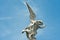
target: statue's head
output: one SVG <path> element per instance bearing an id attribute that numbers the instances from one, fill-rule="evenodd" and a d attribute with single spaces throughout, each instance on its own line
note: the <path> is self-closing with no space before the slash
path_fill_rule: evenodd
<path id="1" fill-rule="evenodd" d="M 35 20 L 34 24 L 39 25 L 43 25 L 43 24 L 42 20 Z"/>
<path id="2" fill-rule="evenodd" d="M 42 20 L 36 20 L 34 23 L 34 25 L 38 25 L 40 28 L 44 28 L 45 26 Z"/>
<path id="3" fill-rule="evenodd" d="M 42 20 L 38 20 L 35 22 L 39 25 L 43 25 L 43 21 Z"/>

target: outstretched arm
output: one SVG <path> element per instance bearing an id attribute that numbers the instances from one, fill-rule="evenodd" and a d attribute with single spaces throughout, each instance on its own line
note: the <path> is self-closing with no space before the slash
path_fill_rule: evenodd
<path id="1" fill-rule="evenodd" d="M 23 33 L 31 30 L 27 30 L 30 28 L 28 27 L 26 28 L 23 30 L 22 29 L 22 33 Z"/>

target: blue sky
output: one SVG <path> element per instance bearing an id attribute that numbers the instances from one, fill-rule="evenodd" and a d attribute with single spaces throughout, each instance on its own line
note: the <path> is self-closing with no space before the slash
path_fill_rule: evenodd
<path id="1" fill-rule="evenodd" d="M 0 0 L 0 40 L 27 40 L 25 33 L 23 35 L 21 32 L 28 24 L 29 26 L 29 13 L 26 6 L 25 7 L 24 0 Z M 60 0 L 28 0 L 28 2 L 34 11 L 37 17 L 36 19 L 39 20 L 37 19 L 42 19 L 46 26 L 47 27 L 43 29 L 39 29 L 38 31 L 38 34 L 36 36 L 37 40 L 60 40 Z"/>

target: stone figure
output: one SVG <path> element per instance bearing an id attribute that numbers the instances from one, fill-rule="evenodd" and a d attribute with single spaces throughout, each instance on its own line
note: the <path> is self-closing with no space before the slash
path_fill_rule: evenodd
<path id="1" fill-rule="evenodd" d="M 37 20 L 35 19 L 36 17 L 35 13 L 33 11 L 27 2 L 26 1 L 26 5 L 29 11 L 30 15 L 30 25 L 29 23 L 28 27 L 26 27 L 23 31 L 22 29 L 22 33 L 26 32 L 26 35 L 29 40 L 36 40 L 35 34 L 36 35 L 37 34 L 37 30 L 40 28 L 41 29 L 45 27 L 45 26 L 42 20 Z"/>

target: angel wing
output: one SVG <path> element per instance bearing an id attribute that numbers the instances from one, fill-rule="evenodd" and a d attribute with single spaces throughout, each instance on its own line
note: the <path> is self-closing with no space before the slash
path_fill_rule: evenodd
<path id="1" fill-rule="evenodd" d="M 35 13 L 33 11 L 27 2 L 26 3 L 26 4 L 30 14 L 30 20 L 31 24 L 33 20 L 34 21 L 36 17 Z"/>

